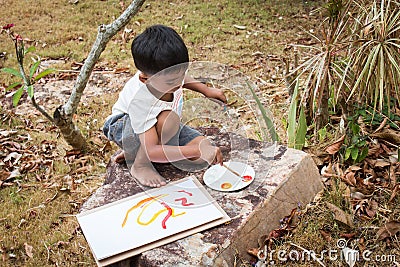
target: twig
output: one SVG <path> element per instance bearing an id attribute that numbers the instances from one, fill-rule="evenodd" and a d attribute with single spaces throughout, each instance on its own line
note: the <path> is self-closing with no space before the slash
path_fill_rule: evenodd
<path id="1" fill-rule="evenodd" d="M 47 261 L 49 261 L 50 257 L 50 251 L 45 242 L 44 240 L 43 243 L 47 251 Z"/>

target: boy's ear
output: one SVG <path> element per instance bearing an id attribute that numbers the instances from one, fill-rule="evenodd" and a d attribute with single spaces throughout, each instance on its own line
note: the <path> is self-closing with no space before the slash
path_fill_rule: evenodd
<path id="1" fill-rule="evenodd" d="M 142 73 L 139 73 L 139 80 L 143 83 L 145 83 L 148 79 L 149 78 L 146 74 Z"/>

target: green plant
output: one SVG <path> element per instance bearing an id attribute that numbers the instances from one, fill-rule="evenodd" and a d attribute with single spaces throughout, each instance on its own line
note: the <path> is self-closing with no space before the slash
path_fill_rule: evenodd
<path id="1" fill-rule="evenodd" d="M 307 124 L 303 106 L 301 106 L 299 110 L 298 121 L 297 120 L 298 102 L 299 102 L 298 98 L 298 94 L 299 82 L 297 81 L 293 94 L 289 108 L 287 133 L 288 139 L 288 147 L 297 149 L 301 150 L 305 144 L 307 129 Z"/>
<path id="2" fill-rule="evenodd" d="M 336 104 L 337 92 L 335 91 L 338 87 L 339 81 L 336 79 L 337 75 L 336 61 L 337 63 L 339 56 L 348 44 L 348 28 L 349 20 L 348 11 L 350 7 L 349 1 L 341 0 L 329 0 L 324 9 L 327 14 L 327 18 L 322 22 L 320 36 L 310 33 L 316 44 L 312 45 L 296 45 L 301 49 L 310 51 L 309 58 L 289 74 L 297 73 L 296 80 L 301 81 L 301 84 L 304 89 L 302 102 L 308 107 L 308 117 L 313 117 L 315 122 L 315 134 L 328 123 L 329 115 L 329 107 L 328 103 L 330 96 L 334 105 Z"/>
<path id="3" fill-rule="evenodd" d="M 260 100 L 256 94 L 254 89 L 246 79 L 247 86 L 249 87 L 249 88 L 262 114 L 262 116 L 267 127 L 272 140 L 273 142 L 279 141 L 279 137 L 276 132 L 275 127 L 273 122 L 269 117 L 266 110 L 262 104 Z"/>
<path id="4" fill-rule="evenodd" d="M 392 107 L 400 104 L 400 22 L 400 2 L 390 0 L 370 1 L 340 0 L 329 0 L 324 9 L 328 15 L 321 26 L 321 31 L 318 35 L 311 34 L 316 41 L 316 45 L 299 45 L 300 48 L 307 49 L 314 51 L 307 60 L 291 73 L 298 73 L 297 79 L 301 79 L 304 90 L 303 101 L 309 109 L 308 114 L 315 119 L 315 129 L 316 133 L 327 123 L 329 111 L 329 102 L 334 110 L 336 105 L 340 102 L 369 104 L 373 102 L 373 111 L 384 111 L 386 102 L 389 113 Z M 391 104 L 390 99 L 396 100 Z"/>
<path id="5" fill-rule="evenodd" d="M 349 52 L 348 63 L 349 67 L 345 69 L 344 76 L 351 85 L 348 100 L 355 96 L 357 101 L 367 104 L 372 103 L 375 111 L 377 109 L 382 111 L 386 102 L 388 105 L 388 111 L 390 111 L 390 99 L 393 95 L 396 101 L 396 104 L 400 104 L 400 39 L 400 2 L 389 0 L 353 2 L 357 7 L 357 11 L 352 28 L 352 40 Z"/>
<path id="6" fill-rule="evenodd" d="M 365 159 L 368 154 L 368 145 L 366 141 L 367 137 L 367 136 L 361 133 L 360 130 L 360 126 L 354 121 L 349 121 L 348 128 L 348 135 L 349 137 L 347 138 L 343 148 L 344 150 L 344 161 L 349 160 L 351 156 L 353 163 L 358 163 Z"/>
<path id="7" fill-rule="evenodd" d="M 13 105 L 17 106 L 25 90 L 26 91 L 34 106 L 38 110 L 51 121 L 53 121 L 53 118 L 37 104 L 34 95 L 34 85 L 37 81 L 55 71 L 54 69 L 49 68 L 37 73 L 37 71 L 40 65 L 41 61 L 39 57 L 33 63 L 29 69 L 29 74 L 25 71 L 24 66 L 24 59 L 28 53 L 35 51 L 34 45 L 26 49 L 25 47 L 23 38 L 19 34 L 15 34 L 10 30 L 15 24 L 8 24 L 2 27 L 1 32 L 7 33 L 14 43 L 17 59 L 19 70 L 11 68 L 3 68 L 0 70 L 15 77 L 20 80 L 13 83 L 5 89 L 8 91 L 14 89 L 15 89 L 12 99 Z"/>

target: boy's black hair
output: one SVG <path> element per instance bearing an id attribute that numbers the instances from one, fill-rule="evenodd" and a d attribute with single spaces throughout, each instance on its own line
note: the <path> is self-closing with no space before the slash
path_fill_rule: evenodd
<path id="1" fill-rule="evenodd" d="M 188 50 L 183 40 L 176 31 L 169 27 L 162 25 L 154 25 L 145 29 L 145 31 L 134 38 L 131 46 L 131 50 L 136 68 L 145 73 L 151 75 L 170 67 L 180 64 L 189 62 Z"/>

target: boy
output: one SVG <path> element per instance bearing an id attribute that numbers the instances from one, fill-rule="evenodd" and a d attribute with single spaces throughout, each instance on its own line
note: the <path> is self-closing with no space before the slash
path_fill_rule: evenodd
<path id="1" fill-rule="evenodd" d="M 131 48 L 135 66 L 139 71 L 129 80 L 120 93 L 119 98 L 113 107 L 112 112 L 104 124 L 103 131 L 105 135 L 123 149 L 122 153 L 115 158 L 117 162 L 126 160 L 131 173 L 142 185 L 152 187 L 159 187 L 166 184 L 165 180 L 154 168 L 151 162 L 173 162 L 187 160 L 195 163 L 206 162 L 210 164 L 217 163 L 222 164 L 223 160 L 220 149 L 211 145 L 209 141 L 197 131 L 180 123 L 180 114 L 182 106 L 182 87 L 199 92 L 210 98 L 214 98 L 226 103 L 226 98 L 222 90 L 211 88 L 186 76 L 189 61 L 188 50 L 181 37 L 172 28 L 161 25 L 155 25 L 148 28 L 133 40 Z"/>

